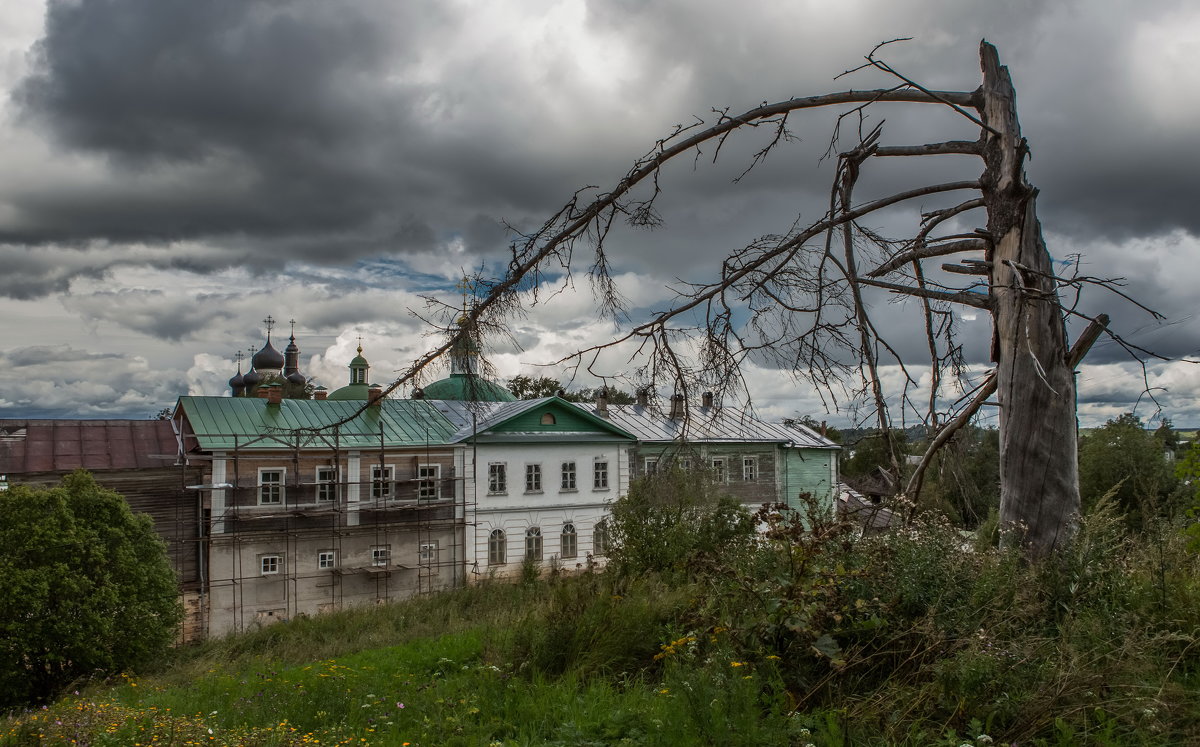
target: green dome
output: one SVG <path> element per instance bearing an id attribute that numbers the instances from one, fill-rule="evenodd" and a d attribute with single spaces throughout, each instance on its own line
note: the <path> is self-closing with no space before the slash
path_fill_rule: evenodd
<path id="1" fill-rule="evenodd" d="M 369 365 L 367 361 L 361 354 L 361 347 L 358 349 L 360 354 L 351 360 L 349 366 L 352 367 L 362 366 L 365 367 Z"/>
<path id="2" fill-rule="evenodd" d="M 357 400 L 366 401 L 368 398 L 368 390 L 369 388 L 367 384 L 351 384 L 340 388 L 328 394 L 327 399 L 332 400 Z"/>
<path id="3" fill-rule="evenodd" d="M 424 399 L 484 402 L 507 402 L 516 401 L 516 397 L 504 387 L 472 374 L 454 373 L 449 377 L 432 383 L 423 389 Z"/>

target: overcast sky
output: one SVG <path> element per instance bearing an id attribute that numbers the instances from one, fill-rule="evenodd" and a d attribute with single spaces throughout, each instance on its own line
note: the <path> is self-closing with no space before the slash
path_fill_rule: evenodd
<path id="1" fill-rule="evenodd" d="M 579 187 L 611 185 L 673 125 L 786 98 L 884 84 L 879 74 L 835 78 L 885 38 L 914 37 L 886 52 L 892 65 L 932 88 L 972 90 L 979 84 L 978 41 L 993 41 L 1012 71 L 1047 243 L 1056 260 L 1079 254 L 1084 274 L 1128 278 L 1126 291 L 1167 316 L 1162 324 L 1113 296 L 1092 294 L 1084 308 L 1110 312 L 1120 333 L 1175 360 L 1147 369 L 1154 395 L 1177 425 L 1200 425 L 1200 368 L 1181 359 L 1200 355 L 1199 284 L 1200 6 L 1187 0 L 1043 2 L 1036 0 L 743 0 L 472 1 L 308 0 L 12 0 L 0 15 L 0 417 L 145 417 L 184 394 L 221 394 L 234 370 L 233 353 L 262 345 L 264 316 L 295 320 L 303 371 L 330 388 L 340 386 L 360 335 L 376 381 L 387 382 L 432 342 L 418 317 L 429 294 L 454 302 L 454 281 L 466 270 L 502 270 L 513 230 L 538 226 Z M 729 250 L 822 212 L 833 165 L 818 160 L 830 136 L 830 117 L 814 113 L 792 122 L 799 139 L 736 185 L 757 140 L 738 141 L 714 166 L 710 157 L 678 164 L 663 173 L 665 227 L 652 232 L 620 231 L 610 245 L 613 266 L 634 314 L 666 305 L 672 279 L 702 280 Z M 616 331 L 598 318 L 582 265 L 569 287 L 515 322 L 517 346 L 492 349 L 498 376 L 557 374 L 541 366 Z M 1146 419 L 1156 414 L 1139 367 L 1114 344 L 1100 343 L 1081 372 L 1079 402 L 1085 427 L 1134 408 Z M 746 373 L 756 408 L 766 416 L 830 418 L 812 387 L 779 371 L 753 367 Z M 886 111 L 885 141 L 899 143 L 977 136 L 963 119 L 902 106 Z M 964 175 L 962 165 L 895 159 L 864 178 L 863 197 Z M 985 366 L 989 321 L 967 314 L 958 319 L 969 359 Z M 902 315 L 882 307 L 881 324 L 902 351 L 923 349 Z M 614 355 L 606 372 L 621 375 L 633 367 Z"/>

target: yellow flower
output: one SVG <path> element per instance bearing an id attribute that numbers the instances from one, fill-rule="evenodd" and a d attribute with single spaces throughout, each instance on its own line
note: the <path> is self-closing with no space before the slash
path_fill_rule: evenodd
<path id="1" fill-rule="evenodd" d="M 744 662 L 734 661 L 730 663 L 731 667 L 740 667 L 744 666 Z"/>

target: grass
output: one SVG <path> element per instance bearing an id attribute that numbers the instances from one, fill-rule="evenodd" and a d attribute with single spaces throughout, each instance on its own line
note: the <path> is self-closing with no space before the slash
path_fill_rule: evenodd
<path id="1" fill-rule="evenodd" d="M 492 583 L 388 605 L 293 620 L 234 637 L 181 649 L 155 670 L 90 684 L 43 709 L 13 714 L 0 723 L 0 745 L 543 745 L 946 745 L 1166 745 L 1200 743 L 1200 560 L 1176 530 L 1127 535 L 1120 519 L 1102 510 L 1088 520 L 1071 549 L 1045 564 L 1028 564 L 1015 552 L 982 545 L 969 550 L 957 530 L 928 521 L 892 535 L 863 538 L 819 522 L 763 543 L 734 542 L 727 549 L 680 544 L 688 572 L 661 575 L 652 567 L 510 584 Z"/>

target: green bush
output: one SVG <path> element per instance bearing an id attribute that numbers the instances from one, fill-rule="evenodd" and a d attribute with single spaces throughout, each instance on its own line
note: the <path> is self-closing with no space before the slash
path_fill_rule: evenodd
<path id="1" fill-rule="evenodd" d="M 688 578 L 697 568 L 696 561 L 703 558 L 718 563 L 744 550 L 753 542 L 754 526 L 751 516 L 741 503 L 719 490 L 706 471 L 673 468 L 632 481 L 628 494 L 613 504 L 610 523 L 612 547 L 609 553 L 609 567 L 619 575 L 631 577 L 654 571 L 672 579 Z"/>
<path id="2" fill-rule="evenodd" d="M 181 615 L 176 578 L 149 518 L 133 515 L 123 497 L 98 485 L 89 473 L 78 471 L 64 478 L 59 487 L 43 491 L 17 486 L 0 493 L 0 657 L 0 709 L 49 699 L 77 679 L 111 674 L 152 661 L 163 654 L 174 639 Z"/>

